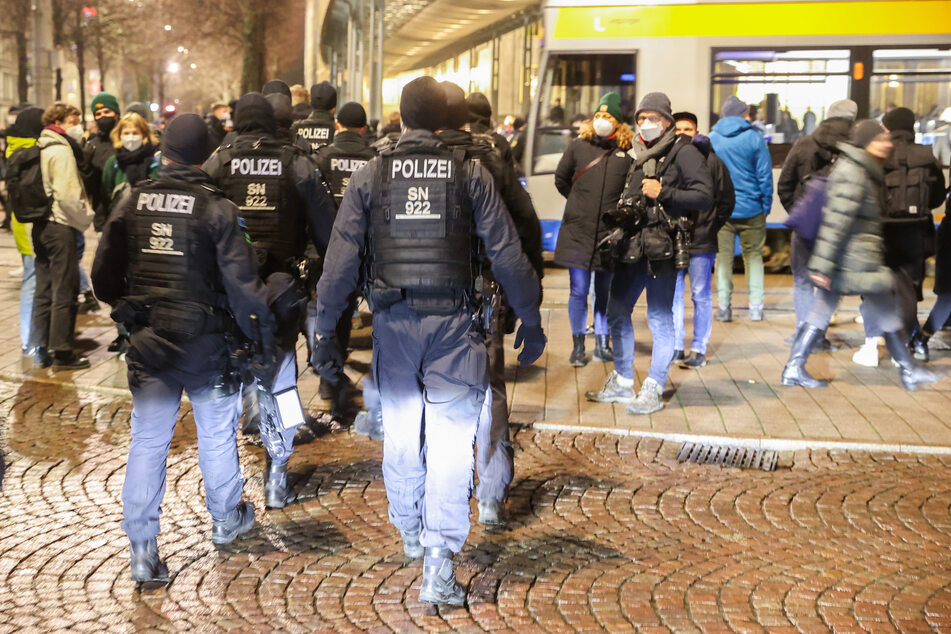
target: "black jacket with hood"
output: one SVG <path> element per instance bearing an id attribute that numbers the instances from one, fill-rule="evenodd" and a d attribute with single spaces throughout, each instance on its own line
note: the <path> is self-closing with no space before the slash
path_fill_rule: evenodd
<path id="1" fill-rule="evenodd" d="M 703 154 L 713 182 L 714 203 L 712 207 L 704 211 L 699 212 L 694 225 L 690 250 L 692 255 L 717 253 L 718 249 L 717 233 L 731 216 L 735 202 L 735 194 L 733 184 L 727 167 L 715 153 L 709 138 L 704 135 L 696 134 L 692 140 L 694 145 Z"/>

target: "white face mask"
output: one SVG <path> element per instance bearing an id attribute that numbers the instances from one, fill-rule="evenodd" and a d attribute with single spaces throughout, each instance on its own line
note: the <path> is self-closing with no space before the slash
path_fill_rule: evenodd
<path id="1" fill-rule="evenodd" d="M 649 143 L 657 139 L 662 134 L 664 130 L 661 124 L 647 121 L 645 123 L 639 126 L 639 131 L 640 135 L 645 142 Z"/>
<path id="2" fill-rule="evenodd" d="M 123 148 L 131 152 L 138 150 L 143 144 L 143 138 L 138 135 L 133 135 L 123 135 L 121 138 Z"/>
<path id="3" fill-rule="evenodd" d="M 67 135 L 77 142 L 78 142 L 82 139 L 84 132 L 83 126 L 80 123 L 65 130 Z"/>
<path id="4" fill-rule="evenodd" d="M 596 118 L 593 122 L 593 127 L 596 134 L 601 137 L 607 137 L 611 135 L 614 130 L 614 125 L 608 119 L 602 118 Z"/>

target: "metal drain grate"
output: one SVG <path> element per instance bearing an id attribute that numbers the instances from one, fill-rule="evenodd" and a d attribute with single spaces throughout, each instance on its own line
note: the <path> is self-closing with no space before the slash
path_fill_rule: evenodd
<path id="1" fill-rule="evenodd" d="M 745 469 L 758 469 L 769 472 L 775 470 L 778 459 L 778 452 L 773 450 L 765 450 L 720 446 L 708 444 L 684 442 L 677 455 L 678 462 L 690 462 L 701 464 L 715 465 Z"/>

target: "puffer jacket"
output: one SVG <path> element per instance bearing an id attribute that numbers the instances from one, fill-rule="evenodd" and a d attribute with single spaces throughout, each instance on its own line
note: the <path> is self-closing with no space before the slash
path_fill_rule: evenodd
<path id="1" fill-rule="evenodd" d="M 597 136 L 590 121 L 582 125 L 579 138 L 573 140 L 562 156 L 555 173 L 555 185 L 559 192 L 567 198 L 564 214 L 556 245 L 555 262 L 564 266 L 596 271 L 608 270 L 613 264 L 608 260 L 596 246 L 611 230 L 602 222 L 602 212 L 615 209 L 626 182 L 626 177 L 633 160 L 628 153 L 632 145 L 633 133 L 628 124 L 621 124 L 615 136 L 607 139 Z M 576 182 L 572 183 L 574 176 L 598 157 L 606 153 L 605 158 L 581 175 Z"/>
<path id="2" fill-rule="evenodd" d="M 47 128 L 42 131 L 37 144 L 44 150 L 41 154 L 41 166 L 44 188 L 47 194 L 52 200 L 52 220 L 56 223 L 69 226 L 83 232 L 93 220 L 94 213 L 85 191 L 75 153 L 67 138 L 51 129 Z"/>
<path id="3" fill-rule="evenodd" d="M 761 214 L 769 214 L 773 195 L 772 160 L 764 137 L 745 118 L 732 116 L 719 120 L 709 135 L 715 151 L 728 168 L 735 192 L 735 206 L 731 217 L 737 219 L 751 218 Z"/>
<path id="4" fill-rule="evenodd" d="M 840 142 L 838 159 L 830 174 L 826 201 L 814 251 L 809 263 L 809 270 L 830 277 L 832 291 L 848 295 L 886 292 L 894 289 L 893 273 L 885 266 L 881 211 L 884 197 L 884 173 L 882 165 L 865 150 Z"/>

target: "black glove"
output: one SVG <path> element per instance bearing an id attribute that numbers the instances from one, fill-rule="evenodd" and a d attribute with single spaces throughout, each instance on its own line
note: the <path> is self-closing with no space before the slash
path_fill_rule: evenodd
<path id="1" fill-rule="evenodd" d="M 531 365 L 543 354 L 547 340 L 541 325 L 529 326 L 523 323 L 519 328 L 516 334 L 514 348 L 517 349 L 524 343 L 524 347 L 518 358 L 520 365 L 524 366 Z"/>
<path id="2" fill-rule="evenodd" d="M 272 349 L 254 356 L 251 361 L 251 371 L 253 376 L 261 387 L 267 390 L 271 390 L 275 378 L 279 369 L 279 363 L 276 354 Z"/>
<path id="3" fill-rule="evenodd" d="M 315 345 L 311 358 L 311 364 L 320 376 L 332 384 L 336 384 L 343 371 L 344 363 L 343 352 L 335 336 L 324 336 L 317 334 Z"/>

